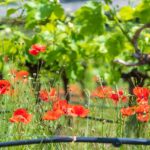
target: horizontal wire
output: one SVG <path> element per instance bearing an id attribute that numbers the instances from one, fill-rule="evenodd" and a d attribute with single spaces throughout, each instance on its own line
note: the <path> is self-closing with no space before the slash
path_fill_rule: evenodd
<path id="1" fill-rule="evenodd" d="M 67 136 L 65 137 L 58 137 L 42 138 L 36 139 L 24 140 L 12 141 L 4 142 L 0 142 L 0 147 L 2 147 L 16 146 L 25 145 L 37 144 L 54 143 L 67 143 L 71 142 L 84 143 L 98 143 L 111 144 L 116 147 L 119 147 L 124 144 L 135 145 L 150 145 L 150 141 L 149 139 L 145 139 L 129 138 L 114 138 L 98 137 L 78 137 L 74 136 L 70 137 L 71 136 Z"/>

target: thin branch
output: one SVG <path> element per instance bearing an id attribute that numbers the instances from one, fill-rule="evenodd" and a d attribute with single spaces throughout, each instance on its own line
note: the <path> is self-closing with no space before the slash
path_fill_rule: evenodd
<path id="1" fill-rule="evenodd" d="M 121 25 L 118 18 L 113 11 L 113 10 L 110 9 L 110 13 L 113 17 L 114 20 L 118 26 L 121 31 L 132 45 L 132 37 L 131 39 L 129 35 L 128 34 L 128 33 Z"/>
<path id="2" fill-rule="evenodd" d="M 133 55 L 133 58 L 134 56 L 137 60 L 138 58 L 138 62 L 134 63 L 125 62 L 124 60 L 119 60 L 121 59 L 114 60 L 114 62 L 127 66 L 134 66 L 149 65 L 150 63 L 150 54 L 143 54 L 140 49 L 139 47 L 138 49 L 138 39 L 142 31 L 147 28 L 150 28 L 150 23 L 146 23 L 148 24 L 145 24 L 141 27 L 138 29 L 137 30 L 133 36 L 133 38 L 131 40 L 132 45 L 134 46 L 135 52 Z M 119 26 L 121 31 L 126 35 L 125 32 L 121 26 Z M 130 41 L 130 38 L 127 39 Z"/>
<path id="3" fill-rule="evenodd" d="M 0 20 L 0 25 L 24 25 L 25 23 L 25 19 L 23 18 L 12 18 L 6 19 L 4 18 Z"/>
<path id="4" fill-rule="evenodd" d="M 137 30 L 134 35 L 132 39 L 132 43 L 135 49 L 136 53 L 139 53 L 140 49 L 138 47 L 138 39 L 142 31 L 147 28 L 150 28 L 150 23 L 146 23 L 148 24 L 144 24 L 141 28 L 137 29 Z"/>
<path id="5" fill-rule="evenodd" d="M 132 45 L 132 40 L 128 34 L 128 33 L 121 25 L 118 20 L 119 20 L 116 16 L 114 19 L 116 22 L 118 26 L 127 39 Z"/>
<path id="6" fill-rule="evenodd" d="M 110 12 L 112 15 L 116 23 L 122 32 L 128 40 L 133 46 L 135 50 L 135 54 L 134 52 L 133 57 L 136 57 L 134 58 L 138 59 L 139 62 L 137 63 L 129 63 L 122 60 L 113 61 L 121 64 L 122 64 L 126 66 L 137 66 L 141 65 L 150 64 L 150 55 L 148 54 L 142 54 L 141 50 L 140 49 L 139 47 L 138 49 L 138 39 L 142 31 L 147 28 L 150 28 L 150 23 L 145 24 L 141 27 L 138 29 L 137 30 L 133 36 L 133 38 L 131 38 L 128 34 L 128 33 L 122 26 L 119 21 L 119 20 L 115 14 L 111 9 Z"/>
<path id="7" fill-rule="evenodd" d="M 25 11 L 25 9 L 22 9 L 21 14 L 20 12 L 19 18 L 22 18 Z"/>
<path id="8" fill-rule="evenodd" d="M 121 64 L 127 66 L 136 66 L 143 65 L 138 62 L 134 63 L 128 62 L 125 61 L 120 59 L 117 59 L 113 61 L 116 63 Z"/>

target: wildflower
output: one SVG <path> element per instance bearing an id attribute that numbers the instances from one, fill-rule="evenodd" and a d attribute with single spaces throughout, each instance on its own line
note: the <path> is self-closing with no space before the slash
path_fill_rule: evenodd
<path id="1" fill-rule="evenodd" d="M 72 116 L 75 117 L 86 117 L 88 115 L 89 111 L 89 110 L 84 108 L 83 106 L 79 105 L 71 105 L 68 107 L 68 111 L 67 114 Z"/>
<path id="2" fill-rule="evenodd" d="M 112 92 L 112 88 L 111 87 L 103 86 L 101 87 L 96 87 L 98 88 L 94 91 L 93 91 L 91 95 L 94 96 L 101 98 L 108 98 Z"/>
<path id="3" fill-rule="evenodd" d="M 0 80 L 0 94 L 5 94 L 9 91 L 10 85 L 9 81 L 5 80 Z"/>
<path id="4" fill-rule="evenodd" d="M 123 91 L 121 90 L 120 90 L 116 92 L 113 91 L 110 96 L 109 98 L 113 100 L 115 103 L 119 102 L 120 99 L 122 102 L 126 102 L 127 101 L 127 97 L 125 96 Z"/>
<path id="5" fill-rule="evenodd" d="M 144 99 L 142 98 L 147 99 L 148 99 L 149 93 L 149 89 L 142 87 L 135 87 L 133 90 L 134 95 L 135 95 L 140 99 Z"/>
<path id="6" fill-rule="evenodd" d="M 42 119 L 45 120 L 57 120 L 58 119 L 63 115 L 63 111 L 58 109 L 57 110 L 53 111 L 55 110 L 49 111 L 47 111 L 44 115 Z"/>
<path id="7" fill-rule="evenodd" d="M 148 100 L 149 94 L 149 92 L 150 94 L 149 89 L 142 87 L 135 87 L 133 90 L 134 95 L 136 95 L 137 99 L 138 100 L 136 100 L 138 104 L 148 104 Z"/>
<path id="8" fill-rule="evenodd" d="M 56 99 L 56 92 L 55 88 L 51 88 L 50 92 L 49 92 L 46 90 L 40 90 L 39 95 L 39 97 L 41 100 L 46 102 L 53 101 Z"/>
<path id="9" fill-rule="evenodd" d="M 148 98 L 138 98 L 137 97 L 136 102 L 141 105 L 148 104 Z"/>
<path id="10" fill-rule="evenodd" d="M 12 117 L 8 120 L 11 122 L 16 123 L 21 122 L 25 124 L 29 124 L 27 123 L 31 122 L 32 116 L 33 115 L 29 114 L 28 113 L 25 109 L 21 108 L 20 108 L 16 110 L 15 110 Z"/>
<path id="11" fill-rule="evenodd" d="M 141 113 L 137 114 L 137 120 L 139 120 L 141 122 L 148 122 L 149 120 L 149 114 L 148 113 L 144 114 Z"/>
<path id="12" fill-rule="evenodd" d="M 128 108 L 123 108 L 121 109 L 121 113 L 123 117 L 127 116 L 131 116 L 131 115 L 135 114 L 134 107 L 126 107 Z"/>
<path id="13" fill-rule="evenodd" d="M 30 54 L 35 56 L 39 54 L 39 51 L 35 49 L 30 49 L 29 51 L 29 55 Z"/>
<path id="14" fill-rule="evenodd" d="M 13 81 L 23 81 L 25 84 L 28 80 L 29 72 L 24 70 L 19 71 L 13 70 L 15 71 L 11 71 L 11 72 L 13 75 L 14 76 Z"/>
<path id="15" fill-rule="evenodd" d="M 49 95 L 48 91 L 44 90 L 40 90 L 39 93 L 39 98 L 44 101 L 47 102 L 49 101 Z"/>
<path id="16" fill-rule="evenodd" d="M 84 108 L 83 106 L 79 105 L 74 105 L 68 104 L 66 100 L 59 100 L 53 104 L 53 109 L 52 109 L 54 112 L 58 110 L 65 115 L 67 115 L 75 117 L 86 117 L 88 115 L 89 111 L 89 110 Z"/>
<path id="17" fill-rule="evenodd" d="M 128 99 L 127 96 L 122 96 L 121 99 L 122 102 L 127 102 Z"/>
<path id="18" fill-rule="evenodd" d="M 110 97 L 111 99 L 117 103 L 119 100 L 119 95 L 116 93 L 112 93 Z"/>
<path id="19" fill-rule="evenodd" d="M 27 71 L 21 70 L 20 72 L 19 70 L 16 74 L 15 80 L 18 80 L 16 81 L 20 80 L 24 82 L 25 84 L 28 80 L 29 73 Z"/>
<path id="20" fill-rule="evenodd" d="M 121 97 L 124 93 L 122 90 L 119 90 L 118 93 Z"/>
<path id="21" fill-rule="evenodd" d="M 22 79 L 26 77 L 28 77 L 29 73 L 26 71 L 22 70 L 17 72 L 16 71 L 16 76 L 18 79 Z"/>
<path id="22" fill-rule="evenodd" d="M 64 115 L 66 113 L 69 105 L 68 104 L 66 100 L 60 100 L 56 101 L 53 105 L 53 111 L 60 110 L 64 112 Z"/>
<path id="23" fill-rule="evenodd" d="M 35 49 L 39 51 L 40 52 L 45 52 L 46 50 L 46 46 L 44 45 L 38 44 L 34 44 L 33 46 L 32 44 L 32 49 Z"/>
<path id="24" fill-rule="evenodd" d="M 56 94 L 56 89 L 55 88 L 51 88 L 49 95 L 51 96 L 55 96 Z"/>
<path id="25" fill-rule="evenodd" d="M 29 54 L 36 56 L 37 55 L 41 52 L 45 52 L 46 50 L 46 46 L 44 45 L 39 44 L 35 44 L 33 45 L 32 46 L 30 50 L 29 49 Z"/>
<path id="26" fill-rule="evenodd" d="M 145 104 L 146 105 L 140 105 L 136 107 L 135 112 L 138 113 L 148 113 L 150 109 L 150 106 Z"/>

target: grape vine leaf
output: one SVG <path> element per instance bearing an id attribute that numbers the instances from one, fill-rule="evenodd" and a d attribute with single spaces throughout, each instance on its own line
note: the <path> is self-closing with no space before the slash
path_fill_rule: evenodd
<path id="1" fill-rule="evenodd" d="M 74 21 L 77 26 L 77 29 L 78 27 L 80 33 L 84 35 L 99 35 L 103 33 L 105 28 L 104 26 L 105 22 L 105 17 L 102 10 L 102 4 L 99 2 L 88 2 L 90 3 L 86 3 L 88 4 L 84 6 L 79 9 L 75 12 L 75 19 Z"/>

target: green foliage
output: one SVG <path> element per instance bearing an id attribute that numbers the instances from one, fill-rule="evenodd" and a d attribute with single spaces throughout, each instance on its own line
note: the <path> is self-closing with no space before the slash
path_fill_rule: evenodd
<path id="1" fill-rule="evenodd" d="M 16 0 L 1 0 L 0 3 L 0 5 L 7 5 L 12 3 L 16 3 L 18 1 Z"/>
<path id="2" fill-rule="evenodd" d="M 111 10 L 110 1 L 105 1 L 106 5 L 101 2 L 95 1 L 91 1 L 87 3 L 71 15 L 66 14 L 61 5 L 57 1 L 37 0 L 32 0 L 22 4 L 22 6 L 18 8 L 10 8 L 7 12 L 7 19 L 18 10 L 24 9 L 25 11 L 24 15 L 20 16 L 19 20 L 25 20 L 25 23 L 20 27 L 16 25 L 10 26 L 6 24 L 0 27 L 1 31 L 0 35 L 3 39 L 5 55 L 12 57 L 14 61 L 19 62 L 19 65 L 24 65 L 28 62 L 34 64 L 38 64 L 41 60 L 44 62 L 43 69 L 49 68 L 51 72 L 53 72 L 65 70 L 69 79 L 81 81 L 86 75 L 88 70 L 92 71 L 96 70 L 97 74 L 101 76 L 110 83 L 113 84 L 119 80 L 120 74 L 120 70 L 126 71 L 130 70 L 128 68 L 118 64 L 114 65 L 113 61 L 117 58 L 128 61 L 135 61 L 133 57 L 131 57 L 134 52 L 134 49 L 130 42 L 127 41 L 127 36 L 131 37 L 140 25 L 135 22 L 135 18 L 139 18 L 141 23 L 146 23 L 150 21 L 149 16 L 149 12 L 150 4 L 148 0 L 144 0 L 134 8 L 130 6 L 125 6 L 117 10 Z M 46 45 L 46 52 L 36 56 L 29 55 L 29 50 L 34 43 L 40 43 Z M 145 34 L 141 37 L 138 44 L 143 52 L 149 52 L 149 37 L 147 32 L 141 32 Z M 23 41 L 24 45 L 17 44 Z M 11 28 L 10 32 L 6 31 Z"/>
<path id="3" fill-rule="evenodd" d="M 114 33 L 110 34 L 105 44 L 106 47 L 108 51 L 108 55 L 113 59 L 115 56 L 119 55 L 120 51 L 123 51 L 124 47 L 125 39 L 124 41 L 125 37 L 120 33 Z"/>
<path id="4" fill-rule="evenodd" d="M 135 9 L 135 14 L 134 12 L 135 17 L 138 17 L 142 23 L 149 23 L 150 21 L 150 10 L 149 12 L 150 8 L 150 1 L 148 0 L 143 0 L 140 4 L 139 3 Z"/>
<path id="5" fill-rule="evenodd" d="M 18 12 L 18 7 L 17 9 L 13 8 L 11 8 L 7 10 L 7 15 L 8 17 L 15 13 L 17 10 Z"/>
<path id="6" fill-rule="evenodd" d="M 104 27 L 105 19 L 102 8 L 102 4 L 97 2 L 89 2 L 88 4 L 82 7 L 76 11 L 75 16 L 75 24 L 77 24 L 77 27 L 79 31 L 80 32 L 85 35 L 90 35 L 88 36 L 95 35 L 99 35 L 103 33 L 105 29 Z"/>
<path id="7" fill-rule="evenodd" d="M 50 83 L 57 79 L 57 83 L 63 80 L 62 74 L 65 75 L 66 79 L 72 82 L 76 81 L 80 83 L 83 91 L 88 88 L 92 90 L 92 86 L 101 85 L 103 83 L 98 83 L 95 85 L 95 81 L 92 80 L 95 75 L 101 78 L 107 86 L 109 84 L 116 86 L 117 82 L 121 81 L 121 74 L 129 72 L 136 68 L 143 73 L 150 75 L 150 65 L 132 66 L 126 66 L 121 64 L 117 64 L 114 60 L 119 59 L 126 63 L 126 61 L 133 63 L 138 61 L 132 56 L 135 51 L 133 44 L 131 40 L 135 32 L 145 23 L 150 23 L 150 0 L 144 0 L 135 7 L 125 6 L 119 9 L 112 9 L 110 5 L 111 0 L 105 0 L 105 6 L 102 2 L 94 1 L 92 0 L 73 13 L 67 14 L 57 0 L 31 0 L 24 3 L 18 8 L 11 8 L 7 10 L 6 22 L 0 23 L 0 73 L 3 71 L 7 78 L 11 76 L 8 75 L 8 70 L 12 69 L 11 65 L 16 67 L 19 71 L 20 68 L 25 68 L 33 74 L 33 72 L 40 73 L 37 82 L 44 82 L 41 78 Z M 42 105 L 36 104 L 35 110 L 32 109 L 36 99 L 30 87 L 32 83 L 29 82 L 26 87 L 18 84 L 18 83 L 13 87 L 18 86 L 19 92 L 10 101 L 8 97 L 6 97 L 3 102 L 1 99 L 1 105 L 12 109 L 11 107 L 16 107 L 15 100 L 19 107 L 23 106 L 36 113 L 35 120 L 31 126 L 26 126 L 27 130 L 23 133 L 27 133 L 29 127 L 31 127 L 30 131 L 35 134 L 35 130 L 40 132 L 41 136 L 58 134 L 50 129 L 56 129 L 57 125 L 43 122 L 38 122 L 38 114 L 51 107 L 51 103 L 41 103 Z M 143 53 L 149 53 L 150 49 L 150 38 L 149 29 L 145 29 L 141 34 L 138 40 L 138 46 Z M 35 56 L 28 53 L 33 44 L 41 44 L 46 46 L 46 51 Z M 10 16 L 14 14 L 19 10 L 26 12 L 15 18 Z M 7 132 L 6 121 L 4 117 L 3 119 L 4 123 L 1 130 Z M 8 134 L 11 135 L 15 130 L 12 124 Z M 62 136 L 68 133 L 68 128 L 63 128 Z M 114 116 L 118 123 L 118 111 Z M 81 129 L 76 126 L 75 130 L 69 129 L 73 132 Z M 58 125 L 65 125 L 59 119 L 58 121 Z M 6 5 L 13 1 L 7 0 L 4 4 Z M 149 80 L 144 83 L 150 86 L 150 82 Z M 113 117 L 109 114 L 113 112 L 108 112 L 108 117 L 112 118 Z M 96 126 L 95 131 L 99 130 L 100 132 L 99 126 Z M 91 112 L 95 115 L 95 109 Z M 85 135 L 84 130 L 80 134 Z M 123 136 L 123 131 L 119 135 L 119 136 Z M 107 136 L 111 133 L 108 130 Z M 96 131 L 94 134 L 100 135 Z M 34 70 L 34 66 L 38 67 Z M 45 84 L 41 86 L 45 88 Z M 37 90 L 35 94 L 39 94 Z M 89 133 L 93 132 L 91 129 Z M 103 109 L 103 103 L 101 100 Z M 113 111 L 117 111 L 114 108 Z M 116 128 L 118 134 L 118 128 Z M 12 137 L 9 138 L 11 141 Z M 7 106 L 8 103 L 11 104 Z M 99 107 L 97 111 L 99 112 Z"/>
<path id="8" fill-rule="evenodd" d="M 27 12 L 26 23 L 26 27 L 30 28 L 34 28 L 37 24 L 45 24 L 51 20 L 62 19 L 64 15 L 64 11 L 61 6 L 60 4 L 53 2 L 45 1 L 44 3 L 39 1 L 35 2 L 37 1 L 33 1 L 26 3 L 25 6 Z"/>
<path id="9" fill-rule="evenodd" d="M 132 7 L 128 6 L 123 6 L 125 7 L 122 7 L 118 13 L 119 20 L 120 19 L 126 21 L 130 20 L 134 18 L 134 9 Z"/>

